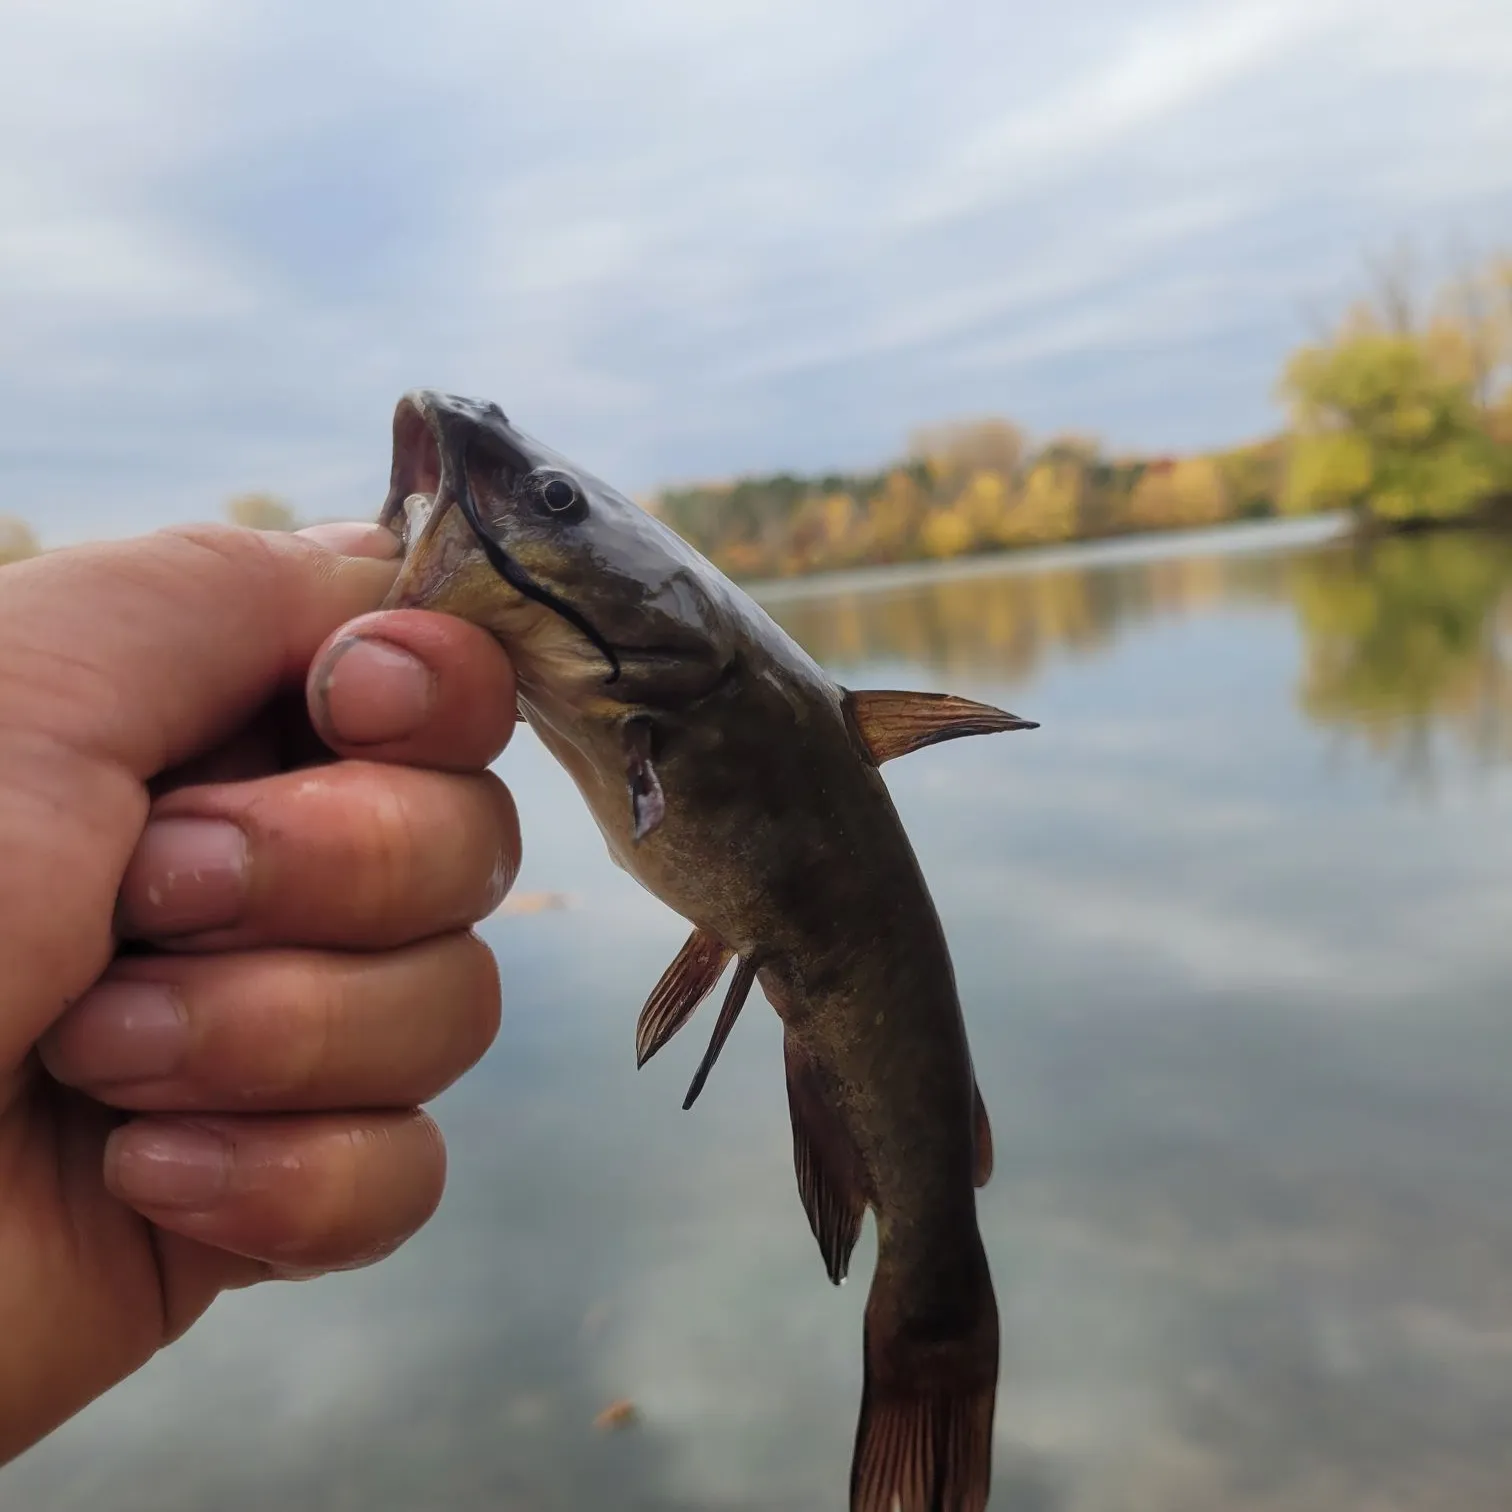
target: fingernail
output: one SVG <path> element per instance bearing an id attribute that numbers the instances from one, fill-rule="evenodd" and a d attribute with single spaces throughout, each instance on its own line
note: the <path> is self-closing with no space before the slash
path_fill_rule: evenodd
<path id="1" fill-rule="evenodd" d="M 124 1125 L 111 1133 L 106 1142 L 104 1162 L 105 1184 L 117 1197 L 136 1206 L 192 1208 L 210 1205 L 226 1191 L 230 1176 L 233 1155 L 229 1143 L 217 1133 L 199 1126 L 143 1122 Z"/>
<path id="2" fill-rule="evenodd" d="M 147 825 L 123 880 L 121 895 L 123 919 L 129 929 L 150 937 L 184 934 L 229 926 L 239 919 L 246 895 L 249 860 L 246 838 L 238 827 L 226 821 L 192 818 L 167 818 Z"/>
<path id="3" fill-rule="evenodd" d="M 326 549 L 345 556 L 371 558 L 386 560 L 395 558 L 400 554 L 401 546 L 397 537 L 384 527 L 372 522 L 326 522 L 305 528 L 295 533 Z"/>
<path id="4" fill-rule="evenodd" d="M 435 679 L 429 668 L 409 652 L 389 642 L 367 638 L 353 638 L 336 644 L 315 682 L 317 712 L 332 743 L 349 746 L 380 745 L 407 737 L 419 730 L 429 715 L 435 699 Z"/>
<path id="5" fill-rule="evenodd" d="M 59 1027 L 56 1061 L 58 1073 L 69 1082 L 96 1085 L 130 1082 L 169 1076 L 175 1071 L 189 1047 L 190 1031 L 186 1010 L 177 993 L 163 984 L 127 981 L 110 981 L 99 984 L 72 1008 Z"/>

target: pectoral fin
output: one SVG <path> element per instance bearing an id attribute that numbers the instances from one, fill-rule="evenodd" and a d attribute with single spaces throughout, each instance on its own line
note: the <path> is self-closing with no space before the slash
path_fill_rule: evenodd
<path id="1" fill-rule="evenodd" d="M 684 1111 L 690 1109 L 700 1094 L 745 1002 L 755 978 L 756 964 L 754 959 L 747 957 L 740 960 L 717 1019 L 710 1043 L 693 1079 L 683 1104 Z"/>
<path id="2" fill-rule="evenodd" d="M 651 759 L 652 728 L 649 719 L 635 718 L 625 722 L 623 732 L 627 778 L 632 814 L 632 836 L 637 843 L 657 827 L 665 817 L 665 797 Z"/>
<path id="3" fill-rule="evenodd" d="M 702 930 L 695 929 L 658 982 L 642 1011 L 637 1025 L 636 1040 L 637 1068 L 643 1067 L 681 1028 L 717 983 L 733 952 Z"/>
<path id="4" fill-rule="evenodd" d="M 966 736 L 1038 727 L 1037 723 L 989 706 L 952 695 L 886 690 L 847 691 L 846 702 L 856 729 L 877 765 L 933 744 Z"/>
<path id="5" fill-rule="evenodd" d="M 849 1260 L 860 1233 L 866 1206 L 865 1175 L 852 1138 L 834 1104 L 832 1091 L 819 1065 L 787 1034 L 783 1044 L 793 1141 L 794 1166 L 800 1196 L 831 1281 L 838 1286 L 847 1274 Z"/>

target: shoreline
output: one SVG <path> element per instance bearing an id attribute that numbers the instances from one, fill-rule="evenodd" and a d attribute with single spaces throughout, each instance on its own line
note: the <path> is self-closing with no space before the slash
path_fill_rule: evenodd
<path id="1" fill-rule="evenodd" d="M 1065 566 L 1098 566 L 1156 560 L 1202 551 L 1225 554 L 1284 549 L 1346 538 L 1355 530 L 1352 515 L 1341 512 L 1290 519 L 1237 522 L 1191 529 L 1166 530 L 988 552 L 955 559 L 884 564 L 741 582 L 739 586 L 757 602 L 769 604 L 839 592 L 875 592 L 982 577 L 1014 575 Z"/>

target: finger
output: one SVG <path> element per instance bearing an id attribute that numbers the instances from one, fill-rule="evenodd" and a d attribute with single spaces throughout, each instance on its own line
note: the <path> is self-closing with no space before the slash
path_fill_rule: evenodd
<path id="1" fill-rule="evenodd" d="M 317 538 L 216 526 L 172 529 L 130 541 L 72 548 L 12 568 L 0 606 L 0 641 L 8 650 L 3 676 L 8 727 L 23 728 L 83 754 L 104 757 L 143 780 L 213 746 L 239 728 L 282 687 L 301 681 L 316 650 L 342 623 L 379 603 L 396 573 L 397 541 L 376 527 L 353 525 Z M 363 555 L 338 555 L 317 543 L 342 538 Z"/>
<path id="2" fill-rule="evenodd" d="M 147 811 L 146 779 L 227 739 L 282 687 L 300 684 L 315 650 L 344 622 L 377 606 L 394 578 L 395 563 L 366 556 L 341 556 L 308 539 L 229 528 L 167 530 L 141 539 L 67 549 L 7 568 L 0 608 L 0 797 L 0 960 L 0 1074 L 14 1066 L 59 1008 L 96 978 L 114 951 L 109 922 L 117 888 Z M 373 549 L 385 534 L 357 526 L 342 550 Z"/>
<path id="3" fill-rule="evenodd" d="M 499 979 L 493 955 L 474 934 L 455 933 L 388 953 L 365 956 L 283 951 L 208 957 L 175 956 L 124 960 L 54 1026 L 38 1048 L 52 1077 L 110 1106 L 137 1111 L 307 1111 L 414 1106 L 434 1097 L 483 1056 L 499 1023 Z"/>
<path id="4" fill-rule="evenodd" d="M 109 1191 L 159 1227 L 210 1246 L 286 1268 L 336 1269 L 368 1264 L 391 1252 L 430 1217 L 442 1197 L 446 1154 L 438 1128 L 423 1113 L 412 1111 L 353 1114 L 137 1119 L 114 1130 L 106 1144 L 104 1174 Z"/>
<path id="5" fill-rule="evenodd" d="M 506 746 L 516 721 L 516 692 L 513 666 L 494 637 L 481 628 L 451 616 L 416 610 L 393 610 L 367 615 L 342 628 L 315 658 L 307 685 L 311 721 L 326 743 L 341 754 L 460 770 L 479 770 L 493 761 Z"/>
<path id="6" fill-rule="evenodd" d="M 343 762 L 233 785 L 179 790 L 161 799 L 125 872 L 116 926 L 124 937 L 171 943 L 177 948 L 225 950 L 270 944 L 383 950 L 469 926 L 497 909 L 519 869 L 519 820 L 507 789 L 493 774 L 453 775 L 397 766 Z"/>

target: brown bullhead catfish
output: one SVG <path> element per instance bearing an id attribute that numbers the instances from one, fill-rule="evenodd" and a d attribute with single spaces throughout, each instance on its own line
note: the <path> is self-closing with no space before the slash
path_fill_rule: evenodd
<path id="1" fill-rule="evenodd" d="M 685 1107 L 699 1094 L 755 980 L 781 1018 L 797 1187 L 832 1282 L 843 1280 L 868 1207 L 877 1219 L 877 1261 L 864 1319 L 864 1386 L 851 1475 L 852 1512 L 978 1512 L 987 1505 L 999 1349 L 997 1304 L 977 1222 L 975 1190 L 989 1177 L 993 1154 L 941 923 L 878 766 L 889 759 L 945 739 L 1034 726 L 1000 710 L 945 695 L 841 688 L 742 591 L 654 516 L 514 427 L 496 405 L 420 390 L 401 399 L 394 417 L 391 487 L 380 518 L 405 541 L 403 569 L 388 602 L 456 614 L 493 632 L 514 660 L 521 713 L 582 792 L 617 863 L 694 927 L 645 1006 L 637 1028 L 637 1060 L 642 1065 L 684 1025 L 734 959 L 737 966 Z"/>

